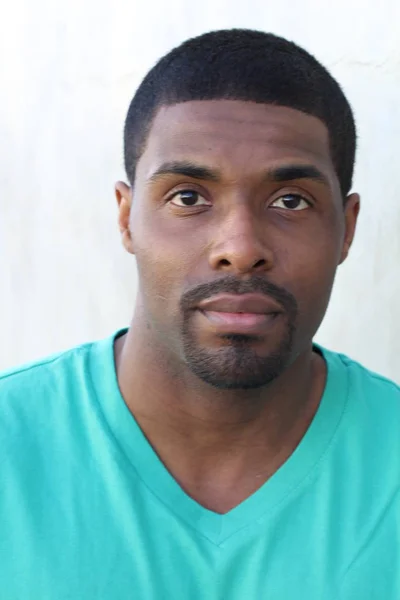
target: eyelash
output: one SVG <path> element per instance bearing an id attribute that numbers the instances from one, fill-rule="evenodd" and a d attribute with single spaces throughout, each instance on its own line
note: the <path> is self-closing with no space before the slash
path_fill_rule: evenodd
<path id="1" fill-rule="evenodd" d="M 173 193 L 173 195 L 169 197 L 168 202 L 172 202 L 176 196 L 187 194 L 191 194 L 196 195 L 205 199 L 203 194 L 199 191 L 194 189 L 183 189 L 177 191 Z M 190 209 L 190 205 L 186 207 Z"/>
<path id="2" fill-rule="evenodd" d="M 287 192 L 275 198 L 271 204 L 273 204 L 279 200 L 285 198 L 292 196 L 304 201 L 309 207 L 313 207 L 313 202 L 308 198 L 304 195 L 296 191 L 297 192 L 291 191 L 293 192 Z M 185 188 L 187 189 L 177 190 L 171 195 L 167 198 L 167 202 L 173 204 L 173 199 L 180 194 L 194 194 L 206 199 L 204 195 L 199 191 L 195 189 Z M 202 206 L 210 206 L 210 204 L 202 204 L 197 206 L 193 205 L 182 206 L 174 205 L 178 208 L 184 208 L 188 209 L 193 208 L 198 208 Z M 306 209 L 294 209 L 285 209 L 289 212 L 300 212 Z"/>

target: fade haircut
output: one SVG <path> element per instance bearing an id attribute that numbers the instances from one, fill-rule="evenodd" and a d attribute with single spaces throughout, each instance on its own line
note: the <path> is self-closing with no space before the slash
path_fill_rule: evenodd
<path id="1" fill-rule="evenodd" d="M 153 120 L 159 108 L 187 101 L 225 99 L 246 101 L 290 107 L 316 117 L 326 124 L 329 134 L 331 155 L 343 196 L 347 196 L 351 188 L 354 165 L 356 141 L 356 130 L 351 108 L 340 86 L 325 68 L 309 53 L 292 42 L 269 33 L 243 29 L 231 29 L 211 32 L 188 40 L 165 55 L 148 73 L 137 90 L 130 104 L 124 127 L 124 163 L 129 182 L 133 185 L 137 163 L 145 147 L 147 137 Z"/>

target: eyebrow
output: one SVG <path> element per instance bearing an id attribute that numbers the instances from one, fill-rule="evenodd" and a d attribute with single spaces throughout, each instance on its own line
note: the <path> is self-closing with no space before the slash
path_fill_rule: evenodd
<path id="1" fill-rule="evenodd" d="M 265 178 L 274 182 L 284 182 L 305 179 L 310 179 L 322 183 L 327 186 L 329 186 L 329 182 L 328 177 L 324 174 L 319 169 L 312 165 L 306 164 L 290 164 L 271 169 L 267 173 Z"/>
<path id="2" fill-rule="evenodd" d="M 149 178 L 149 182 L 155 181 L 161 177 L 168 175 L 178 175 L 191 178 L 216 182 L 220 182 L 221 178 L 217 170 L 185 161 L 174 161 L 162 164 Z"/>
<path id="3" fill-rule="evenodd" d="M 327 176 L 315 166 L 308 164 L 289 164 L 273 168 L 266 171 L 263 178 L 267 182 L 281 183 L 304 179 L 309 179 L 325 185 L 329 187 L 329 181 Z M 173 161 L 162 164 L 150 177 L 148 181 L 153 182 L 164 176 L 173 175 L 177 175 L 207 181 L 220 182 L 222 178 L 219 172 L 211 168 L 186 161 Z"/>

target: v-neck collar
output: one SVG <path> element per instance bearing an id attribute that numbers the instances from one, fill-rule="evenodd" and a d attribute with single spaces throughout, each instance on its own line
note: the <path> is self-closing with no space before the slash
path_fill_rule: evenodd
<path id="1" fill-rule="evenodd" d="M 205 508 L 187 495 L 165 467 L 148 441 L 125 403 L 119 389 L 114 360 L 114 340 L 128 330 L 118 330 L 112 337 L 93 344 L 91 352 L 91 376 L 96 395 L 116 443 L 128 459 L 142 482 L 155 497 L 177 516 L 214 544 L 219 545 L 237 532 L 270 513 L 296 490 L 309 476 L 326 451 L 337 429 L 347 401 L 347 377 L 346 370 L 339 356 L 317 346 L 327 363 L 327 379 L 325 389 L 318 409 L 311 423 L 297 448 L 280 468 L 259 489 L 233 509 L 224 514 L 218 514 Z"/>

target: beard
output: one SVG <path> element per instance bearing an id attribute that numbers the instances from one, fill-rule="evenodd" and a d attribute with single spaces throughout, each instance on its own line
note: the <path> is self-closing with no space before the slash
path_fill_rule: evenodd
<path id="1" fill-rule="evenodd" d="M 219 389 L 255 389 L 269 384 L 275 379 L 287 368 L 292 354 L 293 338 L 293 330 L 287 327 L 287 332 L 280 342 L 276 350 L 265 356 L 260 356 L 254 348 L 254 338 L 241 335 L 224 336 L 227 345 L 216 350 L 208 350 L 200 347 L 192 336 L 188 334 L 184 337 L 184 353 L 186 364 L 194 374 L 207 384 Z"/>
<path id="2" fill-rule="evenodd" d="M 225 278 L 215 282 L 199 286 L 183 295 L 181 303 L 184 317 L 182 331 L 184 358 L 189 369 L 204 382 L 218 389 L 256 389 L 267 385 L 277 378 L 290 364 L 293 351 L 293 343 L 296 329 L 297 303 L 295 299 L 289 292 L 268 282 L 263 278 L 257 276 L 246 282 L 241 282 L 233 278 Z M 268 353 L 260 353 L 256 351 L 262 340 L 253 335 L 219 335 L 220 346 L 216 349 L 202 347 L 197 340 L 196 333 L 192 326 L 193 305 L 210 296 L 221 292 L 242 294 L 256 292 L 266 294 L 278 301 L 285 310 L 285 325 L 280 337 Z"/>

